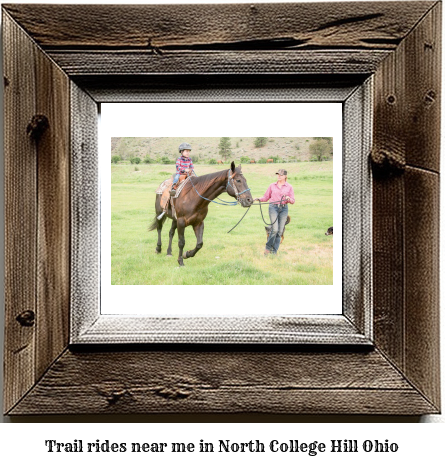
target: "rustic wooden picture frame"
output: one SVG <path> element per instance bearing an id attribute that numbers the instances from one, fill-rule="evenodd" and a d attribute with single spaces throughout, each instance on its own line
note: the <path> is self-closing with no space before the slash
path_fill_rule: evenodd
<path id="1" fill-rule="evenodd" d="M 9 415 L 73 413 L 320 413 L 424 414 L 440 412 L 438 287 L 441 29 L 441 2 L 373 2 L 368 3 L 215 5 L 3 5 L 5 128 L 6 267 L 5 276 L 5 367 L 4 412 Z M 77 124 L 75 148 L 72 122 L 102 102 L 144 99 L 144 95 L 165 90 L 186 93 L 197 88 L 217 89 L 230 86 L 239 91 L 251 87 L 288 88 L 359 85 L 371 77 L 373 81 L 372 146 L 368 157 L 373 171 L 372 196 L 372 344 L 267 346 L 261 345 L 71 345 L 70 340 L 71 256 L 71 227 L 92 212 L 70 208 L 71 186 L 71 156 L 74 150 L 86 164 L 95 162 L 88 156 L 95 142 L 95 125 Z M 360 330 L 365 323 L 359 319 L 353 323 Z"/>

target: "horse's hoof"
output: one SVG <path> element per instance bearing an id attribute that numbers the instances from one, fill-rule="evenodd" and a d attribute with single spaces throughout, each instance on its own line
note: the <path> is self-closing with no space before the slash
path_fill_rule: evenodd
<path id="1" fill-rule="evenodd" d="M 157 251 L 159 250 L 155 249 L 155 253 L 158 254 L 162 253 L 160 252 L 162 251 Z"/>
<path id="2" fill-rule="evenodd" d="M 187 259 L 188 257 L 187 256 L 187 252 L 183 254 L 183 259 Z"/>
<path id="3" fill-rule="evenodd" d="M 172 254 L 168 254 L 165 256 L 169 257 L 173 257 L 173 255 Z"/>

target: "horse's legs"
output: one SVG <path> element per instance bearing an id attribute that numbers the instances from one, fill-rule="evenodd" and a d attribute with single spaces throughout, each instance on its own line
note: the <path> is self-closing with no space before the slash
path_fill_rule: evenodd
<path id="1" fill-rule="evenodd" d="M 194 226 L 194 231 L 196 236 L 197 242 L 196 247 L 192 250 L 186 252 L 183 257 L 184 259 L 194 257 L 197 252 L 203 247 L 203 239 L 204 225 L 204 221 L 199 224 Z"/>
<path id="2" fill-rule="evenodd" d="M 157 225 L 158 239 L 157 243 L 156 252 L 157 254 L 161 253 L 161 248 L 162 244 L 161 235 L 163 224 L 162 218 L 161 220 L 157 220 Z"/>
<path id="3" fill-rule="evenodd" d="M 171 228 L 169 234 L 169 245 L 167 251 L 167 256 L 172 256 L 172 243 L 177 226 L 177 221 L 173 219 L 172 222 Z"/>
<path id="4" fill-rule="evenodd" d="M 184 235 L 185 229 L 185 219 L 181 218 L 177 220 L 178 238 L 179 253 L 178 260 L 179 266 L 184 266 L 183 261 L 183 250 L 185 243 L 185 239 Z"/>

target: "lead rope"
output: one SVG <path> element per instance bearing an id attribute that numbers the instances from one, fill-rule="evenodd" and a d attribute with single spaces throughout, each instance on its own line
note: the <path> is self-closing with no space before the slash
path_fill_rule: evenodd
<path id="1" fill-rule="evenodd" d="M 230 230 L 227 232 L 229 233 L 238 226 L 247 214 L 249 211 L 251 207 L 251 205 L 250 205 L 247 210 L 246 212 L 235 226 Z"/>
<path id="2" fill-rule="evenodd" d="M 273 226 L 273 224 L 275 224 L 278 219 L 278 215 L 274 222 L 270 224 L 265 222 L 264 217 L 262 212 L 262 208 L 261 206 L 262 202 L 259 202 L 260 209 L 263 221 L 266 226 L 269 227 Z M 247 214 L 249 211 L 252 205 L 250 205 L 247 210 L 246 212 L 236 225 L 230 230 L 227 232 L 229 233 L 238 226 Z M 286 197 L 283 195 L 280 200 L 279 202 L 269 202 L 269 204 L 277 204 L 279 203 L 281 207 L 284 203 L 282 199 Z"/>
<path id="3" fill-rule="evenodd" d="M 262 211 L 262 206 L 261 208 L 262 203 L 261 202 L 259 203 L 260 209 L 260 210 L 264 224 L 266 224 L 267 227 L 271 227 L 278 219 L 278 215 L 275 221 L 273 223 L 269 224 L 264 220 L 264 217 Z M 284 205 L 283 198 L 285 198 L 285 196 L 283 195 L 280 200 L 279 202 L 271 202 L 274 204 L 280 204 L 280 207 Z"/>

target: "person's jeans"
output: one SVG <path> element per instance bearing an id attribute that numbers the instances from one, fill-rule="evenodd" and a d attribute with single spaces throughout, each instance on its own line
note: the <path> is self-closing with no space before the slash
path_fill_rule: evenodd
<path id="1" fill-rule="evenodd" d="M 178 181 L 180 176 L 180 173 L 176 173 L 174 178 L 173 180 L 173 184 L 171 185 L 175 185 Z"/>
<path id="2" fill-rule="evenodd" d="M 281 240 L 288 214 L 288 205 L 280 206 L 276 204 L 269 204 L 269 215 L 271 223 L 273 223 L 271 231 L 268 239 L 266 243 L 266 249 L 273 253 L 277 253 Z"/>

